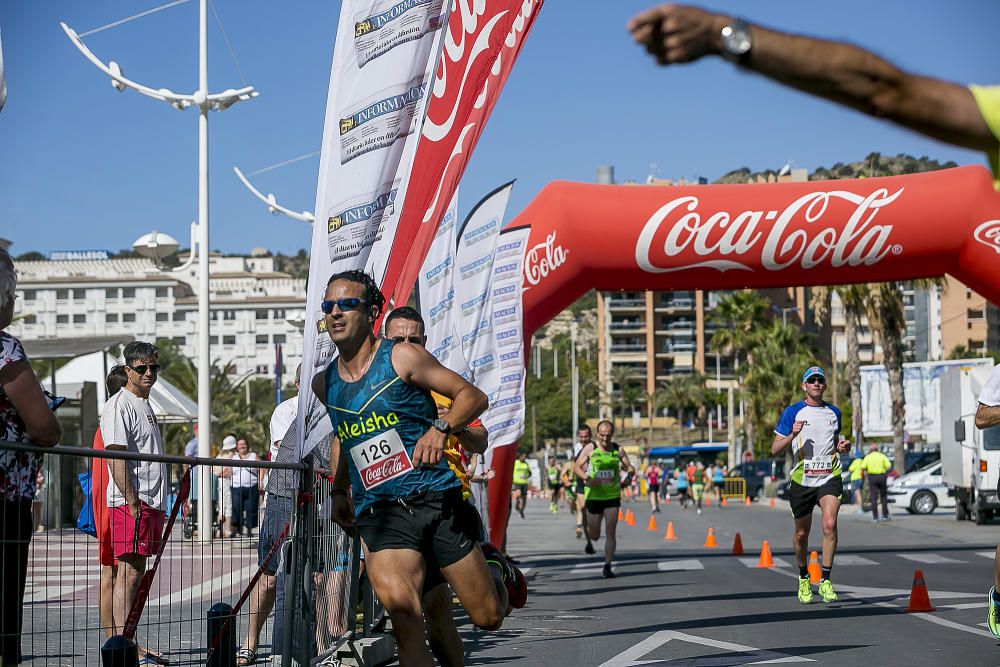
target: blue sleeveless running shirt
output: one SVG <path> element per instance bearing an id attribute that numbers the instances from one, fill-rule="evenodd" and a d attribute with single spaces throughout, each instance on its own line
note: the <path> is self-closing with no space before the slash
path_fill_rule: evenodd
<path id="1" fill-rule="evenodd" d="M 351 482 L 356 515 L 377 503 L 393 502 L 427 491 L 441 491 L 461 485 L 443 457 L 437 465 L 414 467 L 412 463 L 413 450 L 416 443 L 426 432 L 437 415 L 437 409 L 430 393 L 404 382 L 392 366 L 391 355 L 395 342 L 382 338 L 369 369 L 362 378 L 354 382 L 347 382 L 340 377 L 336 363 L 331 363 L 326 372 L 326 407 L 341 445 L 341 455 L 346 456 Z"/>

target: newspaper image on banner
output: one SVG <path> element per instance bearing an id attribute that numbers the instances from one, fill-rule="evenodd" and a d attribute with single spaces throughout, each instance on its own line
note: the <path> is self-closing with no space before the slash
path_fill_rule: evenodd
<path id="1" fill-rule="evenodd" d="M 415 132 L 419 119 L 416 113 L 417 105 L 425 99 L 428 83 L 418 80 L 413 80 L 394 85 L 365 100 L 351 104 L 340 116 L 340 124 L 341 164 L 346 164 L 360 156 L 392 145 L 399 140 Z"/>
<path id="2" fill-rule="evenodd" d="M 441 27 L 446 25 L 451 3 L 342 1 L 327 99 L 315 210 L 319 219 L 313 227 L 304 331 L 301 387 L 309 387 L 314 376 L 325 371 L 337 351 L 327 335 L 325 319 L 320 307 L 331 274 L 354 269 L 366 271 L 381 283 L 409 184 L 413 161 L 443 43 Z M 307 434 L 302 418 L 319 402 L 309 390 L 299 393 L 297 456 L 301 458 L 332 430 L 329 420 L 319 420 Z M 400 37 L 401 22 L 421 14 L 419 31 Z M 437 9 L 438 18 L 426 18 Z M 365 55 L 359 59 L 359 43 Z"/>
<path id="3" fill-rule="evenodd" d="M 394 213 L 399 181 L 385 185 L 373 192 L 367 193 L 336 205 L 330 210 L 327 219 L 329 258 L 331 264 L 351 259 L 358 256 L 383 236 L 387 219 Z"/>
<path id="4" fill-rule="evenodd" d="M 455 268 L 455 251 L 457 227 L 457 197 L 457 191 L 435 237 L 419 277 L 419 301 L 427 337 L 427 349 L 446 367 L 468 380 L 473 376 L 461 351 L 460 338 L 457 334 L 455 318 L 455 289 L 453 279 Z"/>
<path id="5" fill-rule="evenodd" d="M 431 32 L 438 30 L 441 26 L 442 0 L 390 0 L 377 3 L 356 16 L 354 31 L 354 44 L 359 69 L 402 44 L 418 39 Z"/>
<path id="6" fill-rule="evenodd" d="M 523 319 L 521 315 L 521 295 L 523 290 L 524 260 L 530 232 L 530 227 L 502 231 L 497 246 L 489 297 L 489 306 L 492 329 L 493 354 L 496 359 L 496 369 L 481 378 L 483 384 L 477 385 L 490 396 L 490 406 L 481 418 L 487 429 L 490 447 L 513 444 L 524 432 L 525 363 L 523 333 Z"/>

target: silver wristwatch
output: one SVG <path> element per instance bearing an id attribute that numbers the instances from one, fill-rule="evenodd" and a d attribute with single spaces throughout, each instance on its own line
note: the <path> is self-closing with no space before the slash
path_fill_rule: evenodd
<path id="1" fill-rule="evenodd" d="M 739 64 L 745 63 L 752 47 L 752 37 L 751 26 L 743 19 L 737 18 L 721 30 L 721 56 L 727 60 Z"/>
<path id="2" fill-rule="evenodd" d="M 451 435 L 452 431 L 451 426 L 446 420 L 439 418 L 433 420 L 432 425 L 434 428 L 446 435 Z"/>

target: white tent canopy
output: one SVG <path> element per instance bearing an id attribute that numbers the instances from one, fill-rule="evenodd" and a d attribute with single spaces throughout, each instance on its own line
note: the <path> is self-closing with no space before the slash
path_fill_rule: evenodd
<path id="1" fill-rule="evenodd" d="M 60 395 L 79 397 L 85 381 L 95 382 L 97 386 L 98 410 L 102 410 L 107 399 L 105 383 L 106 374 L 115 364 L 122 363 L 106 352 L 100 351 L 74 358 L 56 371 L 56 385 Z M 158 420 L 164 423 L 188 423 L 197 421 L 197 404 L 180 390 L 163 378 L 159 378 L 152 388 L 149 398 L 150 403 Z"/>

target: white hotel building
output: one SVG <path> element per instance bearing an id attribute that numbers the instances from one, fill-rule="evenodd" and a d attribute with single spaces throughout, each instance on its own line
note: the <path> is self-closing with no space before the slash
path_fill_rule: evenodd
<path id="1" fill-rule="evenodd" d="M 19 275 L 15 319 L 8 331 L 22 340 L 127 335 L 150 342 L 172 339 L 186 356 L 197 362 L 197 264 L 182 272 L 159 271 L 151 260 L 134 258 L 14 262 Z M 306 281 L 275 271 L 272 257 L 228 257 L 210 256 L 211 327 L 210 340 L 213 361 L 222 366 L 232 361 L 234 375 L 256 374 L 273 377 L 276 360 L 276 343 L 282 344 L 283 384 L 292 381 L 303 350 L 301 329 L 305 316 Z"/>

